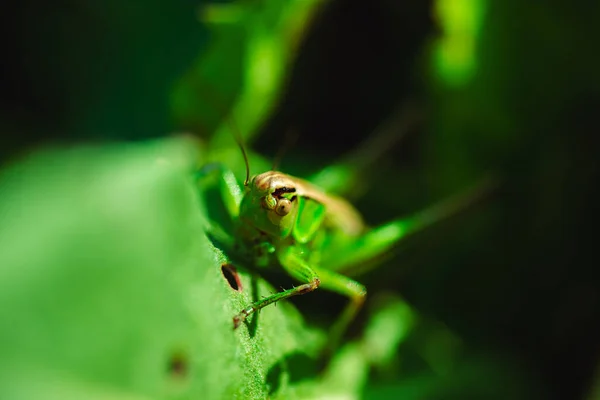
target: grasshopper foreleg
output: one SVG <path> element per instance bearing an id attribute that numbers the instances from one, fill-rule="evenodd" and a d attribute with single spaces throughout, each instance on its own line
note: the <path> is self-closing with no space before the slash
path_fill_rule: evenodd
<path id="1" fill-rule="evenodd" d="M 348 325 L 354 318 L 362 306 L 366 297 L 366 288 L 359 283 L 338 273 L 308 265 L 296 248 L 289 246 L 277 254 L 282 267 L 294 278 L 303 283 L 302 285 L 271 295 L 252 304 L 236 315 L 233 319 L 235 329 L 250 315 L 272 303 L 294 296 L 311 292 L 319 287 L 349 297 L 350 301 L 331 329 L 326 350 L 330 352 L 336 348 Z"/>
<path id="2" fill-rule="evenodd" d="M 311 282 L 274 294 L 258 301 L 250 305 L 239 313 L 233 318 L 234 328 L 235 330 L 244 321 L 245 321 L 248 316 L 272 303 L 297 295 L 305 294 L 314 290 L 321 284 L 319 278 L 315 277 Z"/>
<path id="3" fill-rule="evenodd" d="M 224 204 L 227 211 L 231 218 L 237 218 L 239 214 L 239 209 L 243 194 L 242 190 L 236 180 L 235 176 L 231 170 L 221 163 L 209 163 L 196 171 L 195 177 L 198 181 L 204 179 L 211 174 L 218 171 L 219 177 L 219 187 Z"/>
<path id="4" fill-rule="evenodd" d="M 316 289 L 320 286 L 321 281 L 315 270 L 310 266 L 300 257 L 296 254 L 292 247 L 289 247 L 278 255 L 281 264 L 286 271 L 294 278 L 303 283 L 302 285 L 274 294 L 255 302 L 237 314 L 233 319 L 234 329 L 238 327 L 246 318 L 255 312 L 271 304 L 290 297 L 307 293 Z"/>
<path id="5" fill-rule="evenodd" d="M 346 330 L 357 314 L 360 310 L 366 298 L 367 292 L 365 286 L 350 278 L 333 271 L 322 269 L 317 269 L 321 280 L 321 288 L 340 294 L 349 298 L 350 300 L 345 308 L 332 327 L 328 339 L 327 346 L 325 352 L 330 354 L 336 349 Z"/>

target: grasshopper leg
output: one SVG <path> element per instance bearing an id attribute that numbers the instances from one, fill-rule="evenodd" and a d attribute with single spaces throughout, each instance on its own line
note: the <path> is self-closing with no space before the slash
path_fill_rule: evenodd
<path id="1" fill-rule="evenodd" d="M 388 151 L 404 138 L 423 118 L 415 103 L 410 102 L 400 104 L 382 124 L 377 128 L 375 132 L 371 135 L 352 151 L 333 164 L 325 168 L 308 179 L 311 182 L 328 192 L 347 197 L 351 197 L 356 193 L 356 188 L 364 180 L 360 178 L 364 171 L 371 167 Z"/>
<path id="2" fill-rule="evenodd" d="M 294 247 L 288 247 L 284 250 L 279 252 L 278 257 L 283 268 L 295 279 L 303 283 L 302 285 L 271 295 L 252 304 L 233 317 L 234 329 L 238 327 L 248 316 L 272 303 L 294 296 L 311 292 L 319 287 L 348 297 L 350 301 L 332 328 L 327 346 L 327 351 L 331 351 L 336 348 L 349 323 L 353 320 L 363 304 L 366 297 L 366 288 L 359 283 L 347 277 L 333 271 L 312 267 L 305 261 Z"/>
<path id="3" fill-rule="evenodd" d="M 460 193 L 406 217 L 394 220 L 374 228 L 351 240 L 346 240 L 340 245 L 324 251 L 323 265 L 327 265 L 328 269 L 349 274 L 363 272 L 368 268 L 368 263 L 378 256 L 386 253 L 406 237 L 424 230 L 432 225 L 455 215 L 473 205 L 491 192 L 497 185 L 497 181 L 493 176 L 488 176 L 473 186 Z"/>
<path id="4" fill-rule="evenodd" d="M 205 165 L 196 172 L 196 179 L 199 180 L 203 179 L 216 171 L 219 173 L 219 186 L 221 195 L 226 208 L 231 218 L 236 218 L 239 214 L 240 205 L 243 196 L 243 192 L 238 183 L 233 172 L 222 163 L 210 163 Z"/>
<path id="5" fill-rule="evenodd" d="M 255 302 L 237 314 L 233 319 L 234 329 L 238 327 L 249 316 L 259 310 L 275 302 L 286 299 L 290 297 L 307 293 L 316 289 L 320 286 L 321 282 L 317 272 L 296 253 L 292 247 L 288 247 L 279 253 L 278 257 L 283 268 L 295 279 L 303 283 L 301 285 L 269 296 Z"/>
<path id="6" fill-rule="evenodd" d="M 332 327 L 329 335 L 326 349 L 326 353 L 331 354 L 338 346 L 349 325 L 360 310 L 366 299 L 367 292 L 365 287 L 357 281 L 333 271 L 322 269 L 317 269 L 321 282 L 321 288 L 327 290 L 346 296 L 350 299 L 347 305 Z"/>
<path id="7" fill-rule="evenodd" d="M 222 163 L 215 162 L 206 164 L 195 172 L 194 178 L 199 185 L 199 190 L 204 191 L 208 187 L 213 188 L 216 183 L 225 212 L 225 216 L 231 223 L 231 229 L 239 215 L 240 206 L 243 195 L 242 189 L 238 183 L 232 171 Z M 213 242 L 218 242 L 220 247 L 232 250 L 236 249 L 236 243 L 232 238 L 231 232 L 224 227 L 228 225 L 216 224 L 209 218 L 206 222 L 205 230 Z M 211 183 L 206 186 L 207 181 Z M 215 176 L 218 179 L 214 181 Z"/>

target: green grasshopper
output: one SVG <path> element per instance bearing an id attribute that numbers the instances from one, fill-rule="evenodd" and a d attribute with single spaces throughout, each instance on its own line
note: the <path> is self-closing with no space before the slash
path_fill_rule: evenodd
<path id="1" fill-rule="evenodd" d="M 329 336 L 329 350 L 335 348 L 349 324 L 356 315 L 365 301 L 367 290 L 363 285 L 343 274 L 348 268 L 363 264 L 389 251 L 403 238 L 451 215 L 471 204 L 489 188 L 489 182 L 485 182 L 466 192 L 408 217 L 395 220 L 375 228 L 368 228 L 357 210 L 345 199 L 329 193 L 308 181 L 273 170 L 250 177 L 249 162 L 243 146 L 238 140 L 244 159 L 246 168 L 246 178 L 242 189 L 232 172 L 221 164 L 211 164 L 201 170 L 200 177 L 205 175 L 216 168 L 220 173 L 221 191 L 226 209 L 235 224 L 235 247 L 257 267 L 279 267 L 301 284 L 268 296 L 250 304 L 233 317 L 233 328 L 237 328 L 251 315 L 269 305 L 291 297 L 308 293 L 320 288 L 334 292 L 349 298 L 348 304 L 335 323 Z"/>

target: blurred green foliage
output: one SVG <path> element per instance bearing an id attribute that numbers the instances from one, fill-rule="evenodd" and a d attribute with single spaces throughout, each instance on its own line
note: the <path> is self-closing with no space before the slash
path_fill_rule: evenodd
<path id="1" fill-rule="evenodd" d="M 315 0 L 294 0 L 283 2 L 275 0 L 256 2 L 247 1 L 205 5 L 200 10 L 201 20 L 211 27 L 211 42 L 207 50 L 200 55 L 197 64 L 177 86 L 173 95 L 174 116 L 180 126 L 186 127 L 200 133 L 207 133 L 217 129 L 216 135 L 221 143 L 231 142 L 231 124 L 223 124 L 217 128 L 224 117 L 235 119 L 240 134 L 249 137 L 255 134 L 259 125 L 273 109 L 285 83 L 286 71 L 290 68 L 303 33 L 309 25 L 311 17 L 323 3 Z"/>
<path id="2" fill-rule="evenodd" d="M 479 46 L 478 41 L 484 19 L 487 0 L 440 0 L 435 3 L 437 16 L 443 33 L 437 44 L 437 51 L 434 57 L 436 69 L 443 83 L 449 86 L 458 86 L 466 84 L 474 75 L 477 69 L 477 50 Z"/>

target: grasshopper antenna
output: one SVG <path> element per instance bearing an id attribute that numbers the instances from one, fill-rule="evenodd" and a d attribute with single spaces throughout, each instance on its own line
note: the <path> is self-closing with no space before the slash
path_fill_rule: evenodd
<path id="1" fill-rule="evenodd" d="M 221 107 L 215 107 L 220 111 L 225 112 L 227 122 L 229 125 L 232 132 L 234 138 L 236 142 L 240 148 L 244 159 L 246 171 L 246 177 L 244 182 L 244 186 L 248 186 L 250 179 L 250 170 L 248 157 L 245 149 L 242 137 L 241 132 L 236 125 L 235 120 L 232 116 L 228 116 L 224 109 Z M 198 91 L 208 94 L 210 98 L 218 100 L 219 97 L 218 94 L 210 84 L 204 84 L 200 82 L 196 82 L 196 84 Z M 222 104 L 222 102 L 213 102 L 213 106 L 217 104 Z"/>
<path id="2" fill-rule="evenodd" d="M 241 134 L 234 121 L 233 118 L 228 118 L 228 121 L 232 130 L 234 138 L 241 150 L 244 159 L 246 171 L 246 177 L 244 182 L 244 186 L 248 186 L 250 179 L 250 173 L 249 160 L 246 152 Z"/>

